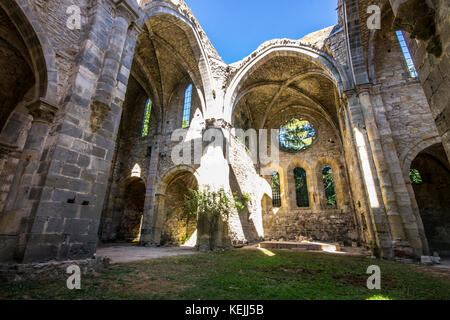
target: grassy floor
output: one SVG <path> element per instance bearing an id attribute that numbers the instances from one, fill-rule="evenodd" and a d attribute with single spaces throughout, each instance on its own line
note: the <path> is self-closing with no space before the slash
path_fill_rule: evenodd
<path id="1" fill-rule="evenodd" d="M 304 252 L 274 251 L 275 255 L 269 256 L 258 250 L 236 250 L 223 254 L 200 254 L 127 264 L 115 265 L 96 276 L 84 276 L 81 281 L 82 290 L 67 290 L 65 280 L 32 282 L 9 284 L 0 284 L 0 299 L 191 299 L 213 300 L 218 299 L 251 300 L 284 299 L 450 299 L 450 279 L 445 277 L 438 277 L 425 273 L 415 266 L 369 259 L 361 257 L 340 256 L 320 253 Z M 382 290 L 368 290 L 366 286 L 367 276 L 367 267 L 373 264 L 381 266 Z"/>

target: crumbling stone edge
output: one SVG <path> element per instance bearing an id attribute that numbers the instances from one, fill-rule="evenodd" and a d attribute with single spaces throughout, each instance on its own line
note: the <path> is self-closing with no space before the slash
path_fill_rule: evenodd
<path id="1" fill-rule="evenodd" d="M 76 265 L 79 266 L 82 275 L 91 274 L 95 274 L 109 267 L 110 263 L 110 259 L 105 257 L 97 257 L 93 259 L 57 261 L 52 261 L 44 263 L 16 264 L 0 264 L 0 282 L 6 282 L 8 283 L 15 282 L 43 280 L 49 280 L 66 279 L 71 275 L 67 273 L 67 268 L 72 265 Z"/>

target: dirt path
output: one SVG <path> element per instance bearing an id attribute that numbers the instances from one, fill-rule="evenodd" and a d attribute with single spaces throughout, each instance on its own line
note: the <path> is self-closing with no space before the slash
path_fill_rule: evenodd
<path id="1" fill-rule="evenodd" d="M 107 257 L 111 259 L 111 263 L 125 263 L 155 259 L 176 256 L 193 254 L 198 253 L 194 248 L 188 247 L 143 247 L 139 246 L 119 245 L 113 245 L 100 247 L 97 250 L 96 256 L 102 256 Z"/>

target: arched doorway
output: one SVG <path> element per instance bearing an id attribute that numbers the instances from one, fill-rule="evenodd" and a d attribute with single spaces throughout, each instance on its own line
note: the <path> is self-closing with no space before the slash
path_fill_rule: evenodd
<path id="1" fill-rule="evenodd" d="M 145 195 L 146 190 L 144 180 L 136 178 L 129 182 L 125 189 L 123 214 L 122 215 L 117 235 L 117 240 L 120 240 L 128 242 L 139 242 L 140 238 L 140 233 L 144 209 Z"/>
<path id="2" fill-rule="evenodd" d="M 171 179 L 167 187 L 165 194 L 165 199 L 164 212 L 160 212 L 164 218 L 162 222 L 161 237 L 160 245 L 177 246 L 183 245 L 187 242 L 193 239 L 191 239 L 197 229 L 197 220 L 187 216 L 184 211 L 185 203 L 185 196 L 189 195 L 189 190 L 197 188 L 197 181 L 195 177 L 191 172 L 185 171 L 186 172 L 181 172 Z"/>
<path id="3" fill-rule="evenodd" d="M 410 177 L 414 192 L 421 216 L 431 253 L 437 252 L 442 256 L 450 256 L 450 167 L 442 144 L 436 144 L 420 152 L 411 164 L 410 171 Z"/>

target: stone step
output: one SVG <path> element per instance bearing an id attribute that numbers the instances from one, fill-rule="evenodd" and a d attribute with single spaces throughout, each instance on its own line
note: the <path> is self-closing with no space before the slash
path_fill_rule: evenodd
<path id="1" fill-rule="evenodd" d="M 328 244 L 315 242 L 295 242 L 273 241 L 266 241 L 258 244 L 258 247 L 266 249 L 280 249 L 303 250 L 320 251 L 333 252 L 340 251 L 341 249 L 339 245 Z"/>

